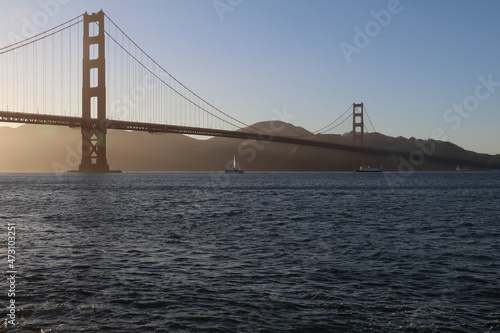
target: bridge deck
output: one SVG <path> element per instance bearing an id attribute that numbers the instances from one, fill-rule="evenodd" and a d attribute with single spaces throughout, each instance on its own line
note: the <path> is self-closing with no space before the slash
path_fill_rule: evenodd
<path id="1" fill-rule="evenodd" d="M 144 131 L 152 133 L 169 133 L 233 138 L 247 140 L 255 140 L 309 146 L 330 149 L 387 156 L 401 156 L 406 159 L 410 158 L 411 153 L 400 151 L 385 149 L 372 148 L 368 147 L 360 148 L 349 145 L 345 145 L 315 140 L 312 138 L 306 138 L 279 136 L 263 132 L 259 133 L 242 130 L 233 131 L 182 126 L 134 122 L 107 119 L 103 121 L 96 119 L 84 119 L 80 117 L 73 117 L 54 115 L 47 115 L 23 113 L 4 111 L 0 111 L 0 122 L 20 123 L 29 124 L 46 124 L 71 127 L 93 126 L 103 127 L 108 129 L 138 131 Z M 484 163 L 469 161 L 442 156 L 430 155 L 424 157 L 428 161 L 452 164 L 466 164 L 472 166 L 483 168 L 490 168 L 491 166 Z"/>

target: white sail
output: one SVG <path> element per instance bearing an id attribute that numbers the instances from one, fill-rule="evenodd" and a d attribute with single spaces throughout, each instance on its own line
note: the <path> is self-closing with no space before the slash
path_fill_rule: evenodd
<path id="1" fill-rule="evenodd" d="M 233 160 L 231 165 L 229 169 L 226 170 L 226 172 L 230 172 L 243 173 L 243 171 L 240 167 L 237 161 L 236 160 L 235 155 L 233 155 Z"/>

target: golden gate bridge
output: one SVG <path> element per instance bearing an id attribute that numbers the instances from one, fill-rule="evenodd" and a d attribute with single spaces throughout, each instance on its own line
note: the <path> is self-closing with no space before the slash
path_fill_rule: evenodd
<path id="1" fill-rule="evenodd" d="M 153 59 L 104 13 L 100 12 L 91 14 L 86 13 L 39 34 L 0 49 L 0 111 L 0 122 L 59 125 L 80 128 L 82 137 L 82 154 L 79 172 L 110 172 L 106 154 L 106 136 L 109 129 L 226 137 L 249 140 L 261 140 L 380 155 L 402 155 L 407 158 L 409 153 L 383 149 L 368 148 L 364 146 L 364 105 L 353 103 L 352 108 L 352 144 L 348 145 L 322 141 L 316 137 L 295 137 L 270 135 L 239 120 L 217 108 L 184 85 Z M 321 129 L 317 134 L 324 133 L 338 125 L 343 115 Z M 436 156 L 428 156 L 430 160 L 455 163 L 452 159 Z"/>

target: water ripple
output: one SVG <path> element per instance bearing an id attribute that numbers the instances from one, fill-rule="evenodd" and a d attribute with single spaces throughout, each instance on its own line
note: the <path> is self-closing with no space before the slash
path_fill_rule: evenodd
<path id="1" fill-rule="evenodd" d="M 500 180 L 498 173 L 416 173 L 394 186 L 382 175 L 358 175 L 353 173 L 255 174 L 232 175 L 196 173 L 180 174 L 145 174 L 114 175 L 56 175 L 44 174 L 0 175 L 0 220 L 16 223 L 19 243 L 19 292 L 17 296 L 19 327 L 0 330 L 10 332 L 109 332 L 469 332 L 500 330 L 499 254 L 500 244 L 498 219 Z M 9 301 L 5 294 L 0 296 L 3 305 Z"/>

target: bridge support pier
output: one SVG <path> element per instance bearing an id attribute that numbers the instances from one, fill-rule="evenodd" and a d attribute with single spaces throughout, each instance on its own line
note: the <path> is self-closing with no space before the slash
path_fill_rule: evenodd
<path id="1" fill-rule="evenodd" d="M 97 128 L 94 126 L 86 126 L 81 129 L 82 137 L 82 159 L 79 168 L 79 172 L 100 173 L 111 172 L 106 158 L 106 132 Z"/>
<path id="2" fill-rule="evenodd" d="M 102 11 L 90 15 L 85 12 L 84 17 L 83 52 L 82 114 L 83 122 L 81 131 L 82 137 L 82 157 L 80 166 L 78 171 L 86 173 L 105 173 L 110 171 L 106 156 L 106 138 L 107 132 L 106 109 L 106 83 L 105 76 L 106 72 L 105 53 L 105 46 L 104 13 Z"/>

